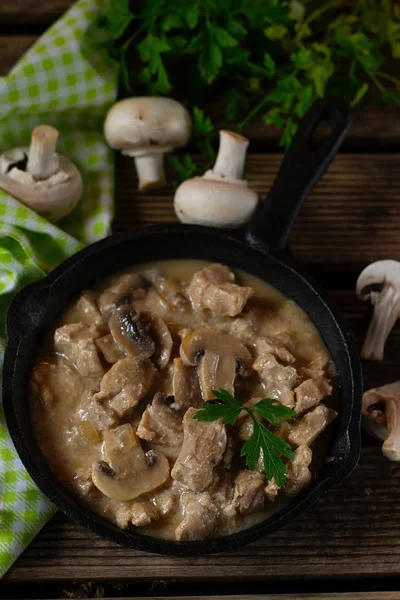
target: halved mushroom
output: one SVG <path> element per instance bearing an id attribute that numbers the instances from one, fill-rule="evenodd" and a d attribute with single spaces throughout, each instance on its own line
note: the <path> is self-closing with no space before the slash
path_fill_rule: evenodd
<path id="1" fill-rule="evenodd" d="M 110 331 L 116 343 L 130 355 L 139 358 L 150 358 L 154 353 L 156 348 L 155 343 L 150 335 L 150 324 L 148 320 L 136 312 L 129 304 L 125 304 L 116 309 L 109 322 Z"/>
<path id="2" fill-rule="evenodd" d="M 363 405 L 362 410 L 363 416 L 363 425 L 366 432 L 375 438 L 384 442 L 381 449 L 383 454 L 391 461 L 400 461 L 400 381 L 396 381 L 392 383 L 378 388 L 371 389 L 363 394 Z"/>
<path id="3" fill-rule="evenodd" d="M 383 360 L 385 342 L 398 318 L 400 314 L 400 262 L 392 260 L 382 260 L 373 263 L 366 267 L 359 276 L 356 287 L 357 295 L 364 300 L 369 300 L 374 307 L 373 316 L 364 343 L 361 354 L 362 358 L 373 360 Z"/>
<path id="4" fill-rule="evenodd" d="M 103 454 L 106 459 L 92 464 L 92 477 L 94 485 L 106 496 L 113 499 L 123 501 L 132 500 L 161 486 L 168 478 L 170 473 L 169 462 L 163 453 L 152 451 L 146 455 L 141 446 L 135 431 L 130 424 L 124 424 L 113 430 L 105 430 L 104 435 Z"/>
<path id="5" fill-rule="evenodd" d="M 228 334 L 223 334 L 210 329 L 198 329 L 186 336 L 183 340 L 180 347 L 180 354 L 184 363 L 190 366 L 198 366 L 198 372 L 202 396 L 205 401 L 213 398 L 212 390 L 222 388 L 233 394 L 236 375 L 238 373 L 242 376 L 249 376 L 251 369 L 252 358 L 248 349 L 236 338 Z"/>
<path id="6" fill-rule="evenodd" d="M 170 358 L 173 345 L 173 342 L 171 334 L 165 322 L 156 314 L 148 312 L 140 313 L 140 317 L 148 321 L 149 325 L 149 333 L 151 338 L 155 344 L 155 351 L 151 359 L 160 370 L 164 369 L 168 363 Z"/>

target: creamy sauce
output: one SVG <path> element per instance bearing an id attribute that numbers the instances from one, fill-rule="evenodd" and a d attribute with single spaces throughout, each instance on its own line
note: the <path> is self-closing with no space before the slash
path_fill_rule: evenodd
<path id="1" fill-rule="evenodd" d="M 103 433 L 82 419 L 81 403 L 83 394 L 88 388 L 98 392 L 102 377 L 92 373 L 83 375 L 69 355 L 56 350 L 54 342 L 54 331 L 62 326 L 82 322 L 82 308 L 75 301 L 60 316 L 41 348 L 36 370 L 32 374 L 30 401 L 33 422 L 39 443 L 52 469 L 64 485 L 75 493 L 97 513 L 123 527 L 132 525 L 124 521 L 124 512 L 135 503 L 145 501 L 158 509 L 164 500 L 160 500 L 159 493 L 168 495 L 171 488 L 175 499 L 174 509 L 165 509 L 165 516 L 152 519 L 140 527 L 141 532 L 161 538 L 176 539 L 176 531 L 187 510 L 181 500 L 187 491 L 184 485 L 170 478 L 159 488 L 135 500 L 123 501 L 109 498 L 93 486 L 90 475 L 92 464 L 105 459 Z M 326 347 L 314 325 L 300 307 L 267 283 L 239 270 L 235 270 L 235 283 L 252 288 L 255 294 L 247 301 L 242 317 L 254 314 L 254 322 L 250 334 L 248 326 L 234 332 L 248 348 L 261 336 L 278 341 L 293 355 L 295 360 L 291 365 L 299 375 L 298 384 L 309 377 L 299 374 L 317 360 L 324 364 L 324 375 L 333 387 L 332 393 L 323 399 L 323 404 L 337 410 L 338 399 L 333 366 Z M 178 295 L 182 295 L 186 303 L 184 310 L 160 299 L 158 283 L 150 286 L 142 296 L 133 300 L 132 305 L 137 312 L 151 312 L 162 318 L 172 333 L 174 345 L 169 363 L 155 378 L 148 391 L 136 406 L 118 419 L 111 428 L 128 423 L 136 430 L 146 407 L 152 400 L 156 391 L 160 391 L 167 396 L 171 396 L 171 371 L 172 359 L 179 356 L 180 339 L 176 333 L 186 327 L 193 329 L 211 328 L 226 334 L 232 334 L 232 324 L 239 317 L 219 316 L 209 310 L 194 311 L 187 297 L 187 286 L 195 273 L 211 264 L 205 261 L 185 260 L 173 260 L 138 265 L 125 272 L 145 274 L 156 270 L 167 280 L 178 280 Z M 264 506 L 250 514 L 226 512 L 226 516 L 217 518 L 214 530 L 207 535 L 222 536 L 246 528 L 265 519 L 291 501 L 293 496 L 280 492 L 275 501 L 266 500 Z M 236 378 L 235 396 L 244 403 L 253 397 L 266 397 L 265 388 L 257 373 L 253 372 L 247 379 Z M 236 445 L 231 466 L 222 463 L 214 469 L 220 478 L 228 477 L 230 498 L 227 504 L 232 505 L 233 479 L 238 471 L 244 469 L 243 459 L 239 458 L 240 443 L 236 431 L 230 434 Z M 330 436 L 330 426 L 315 442 L 310 442 L 313 458 L 310 468 L 314 476 L 323 461 Z M 102 292 L 110 286 L 110 279 L 89 292 L 93 303 L 97 305 Z M 103 323 L 92 326 L 101 330 L 101 336 L 108 334 L 107 320 L 103 318 Z M 112 367 L 99 352 L 101 367 L 105 373 Z M 140 440 L 144 451 L 158 447 L 144 440 Z"/>

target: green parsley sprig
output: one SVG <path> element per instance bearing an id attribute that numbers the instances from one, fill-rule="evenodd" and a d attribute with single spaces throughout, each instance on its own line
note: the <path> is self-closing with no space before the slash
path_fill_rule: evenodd
<path id="1" fill-rule="evenodd" d="M 296 412 L 279 404 L 277 400 L 268 398 L 261 400 L 252 407 L 242 406 L 227 390 L 221 389 L 212 392 L 218 403 L 210 402 L 203 404 L 192 418 L 201 421 L 213 421 L 222 418 L 224 424 L 235 424 L 241 412 L 246 411 L 253 421 L 254 428 L 252 436 L 243 446 L 241 450 L 241 456 L 246 456 L 246 465 L 250 470 L 255 467 L 259 459 L 261 450 L 263 454 L 264 468 L 268 480 L 274 479 L 279 486 L 283 486 L 286 480 L 287 472 L 282 456 L 293 460 L 293 455 L 290 445 L 270 431 L 267 427 L 255 417 L 259 415 L 272 425 L 278 425 L 284 420 L 296 417 Z"/>
<path id="2" fill-rule="evenodd" d="M 210 119 L 204 112 L 210 101 L 221 101 L 223 112 L 230 128 L 240 131 L 255 116 L 267 124 L 281 129 L 280 143 L 287 149 L 296 130 L 298 122 L 315 100 L 329 94 L 343 98 L 353 105 L 358 104 L 372 87 L 378 90 L 381 102 L 400 104 L 400 79 L 383 70 L 388 56 L 400 60 L 400 4 L 391 0 L 326 0 L 274 0 L 250 2 L 246 0 L 142 0 L 141 8 L 132 13 L 130 0 L 108 0 L 107 8 L 98 21 L 87 33 L 84 48 L 102 47 L 119 66 L 121 83 L 127 93 L 137 95 L 171 95 L 185 104 L 194 115 L 193 146 L 212 160 L 212 146 L 217 133 Z M 190 155 L 176 155 L 170 162 L 181 179 L 192 176 L 197 167 Z"/>

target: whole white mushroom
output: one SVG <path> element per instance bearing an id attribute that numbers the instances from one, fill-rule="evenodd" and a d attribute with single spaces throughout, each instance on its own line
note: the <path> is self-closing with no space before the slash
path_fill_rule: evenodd
<path id="1" fill-rule="evenodd" d="M 0 155 L 0 188 L 14 196 L 39 214 L 52 221 L 57 221 L 71 212 L 81 197 L 83 188 L 81 175 L 78 169 L 67 157 L 55 153 L 59 133 L 56 128 L 46 125 L 40 125 L 33 129 L 31 137 L 31 144 L 29 148 L 15 148 Z"/>
<path id="2" fill-rule="evenodd" d="M 393 260 L 381 260 L 370 264 L 361 272 L 356 285 L 356 293 L 361 299 L 370 301 L 373 306 L 373 314 L 361 353 L 362 358 L 373 360 L 383 360 L 385 343 L 392 329 L 400 315 L 400 262 Z"/>
<path id="3" fill-rule="evenodd" d="M 258 204 L 258 198 L 257 193 L 250 189 L 247 182 L 242 179 L 247 148 L 249 143 L 248 139 L 234 132 L 221 130 L 220 135 L 220 147 L 214 167 L 201 177 L 195 177 L 184 182 L 177 188 L 174 200 L 175 212 L 181 222 L 223 228 L 235 228 L 247 222 L 253 214 Z"/>
<path id="4" fill-rule="evenodd" d="M 186 109 L 178 102 L 170 98 L 158 97 L 137 97 L 122 100 L 118 102 L 109 110 L 104 123 L 104 134 L 108 143 L 113 149 L 120 150 L 122 154 L 134 157 L 139 182 L 138 186 L 140 190 L 159 187 L 165 184 L 164 163 L 164 154 L 185 145 L 190 137 L 191 129 L 191 118 Z"/>

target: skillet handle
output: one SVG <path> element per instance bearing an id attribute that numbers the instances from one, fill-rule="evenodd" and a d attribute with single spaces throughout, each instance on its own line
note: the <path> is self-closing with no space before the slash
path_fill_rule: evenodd
<path id="1" fill-rule="evenodd" d="M 245 236 L 250 245 L 260 250 L 278 253 L 286 249 L 290 233 L 296 217 L 304 201 L 323 174 L 335 156 L 345 137 L 351 124 L 351 113 L 349 107 L 341 100 L 328 98 L 316 101 L 309 111 L 301 121 L 290 148 L 286 154 L 268 195 L 262 206 L 253 218 L 247 228 Z M 330 127 L 330 134 L 322 139 L 313 139 L 317 127 L 323 123 L 328 123 Z"/>

